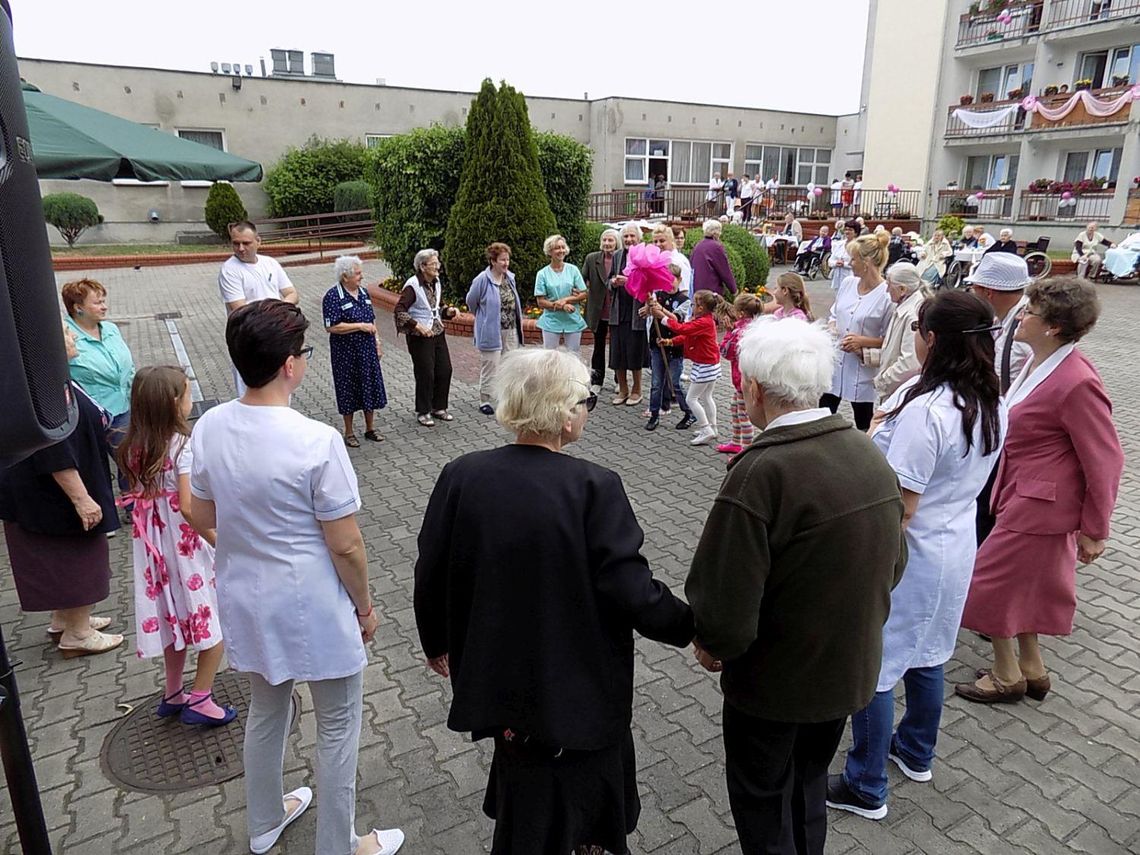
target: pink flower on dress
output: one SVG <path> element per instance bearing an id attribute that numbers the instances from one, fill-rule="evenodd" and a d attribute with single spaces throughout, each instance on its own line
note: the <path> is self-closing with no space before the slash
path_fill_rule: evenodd
<path id="1" fill-rule="evenodd" d="M 209 606 L 202 604 L 197 609 L 183 624 L 185 635 L 191 639 L 194 644 L 210 638 L 211 634 L 209 624 L 212 612 Z"/>
<path id="2" fill-rule="evenodd" d="M 181 523 L 179 527 L 180 531 L 180 540 L 178 546 L 178 550 L 181 555 L 188 557 L 192 557 L 201 547 L 202 543 L 200 536 L 186 523 Z"/>
<path id="3" fill-rule="evenodd" d="M 149 617 L 144 620 L 142 624 L 142 628 L 145 633 L 154 633 L 158 631 L 159 627 L 159 623 L 157 617 Z"/>
<path id="4" fill-rule="evenodd" d="M 176 493 L 172 493 L 169 497 L 169 504 L 172 511 L 177 513 L 181 513 L 180 502 L 180 496 Z"/>
<path id="5" fill-rule="evenodd" d="M 195 573 L 187 579 L 187 587 L 192 591 L 197 591 L 202 587 L 204 583 L 202 578 L 199 574 Z"/>

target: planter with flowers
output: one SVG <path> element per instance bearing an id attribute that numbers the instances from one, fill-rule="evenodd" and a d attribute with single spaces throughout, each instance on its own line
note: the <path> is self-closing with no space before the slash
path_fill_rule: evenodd
<path id="1" fill-rule="evenodd" d="M 984 92 L 979 94 L 979 101 L 982 103 L 992 103 L 995 97 L 993 92 Z"/>
<path id="2" fill-rule="evenodd" d="M 1130 77 L 1127 75 L 1112 75 L 1112 87 L 1124 87 L 1129 85 L 1130 81 Z"/>
<path id="3" fill-rule="evenodd" d="M 1007 98 L 1011 100 L 1015 100 L 1023 98 L 1027 93 L 1024 88 L 1016 88 L 1007 92 Z"/>
<path id="4" fill-rule="evenodd" d="M 974 100 L 973 95 L 962 95 L 959 100 L 960 106 L 968 106 L 973 104 Z"/>
<path id="5" fill-rule="evenodd" d="M 1083 78 L 1075 81 L 1075 91 L 1081 91 L 1090 90 L 1092 87 L 1092 78 Z"/>
<path id="6" fill-rule="evenodd" d="M 1052 96 L 1057 95 L 1059 91 L 1059 87 L 1056 85 L 1049 85 L 1044 87 L 1043 94 L 1046 96 Z"/>

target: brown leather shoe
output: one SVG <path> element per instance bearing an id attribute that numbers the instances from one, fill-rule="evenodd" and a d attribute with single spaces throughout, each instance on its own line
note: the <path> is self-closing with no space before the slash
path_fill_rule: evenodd
<path id="1" fill-rule="evenodd" d="M 1006 685 L 990 674 L 990 679 L 995 687 L 991 691 L 980 688 L 976 683 L 967 683 L 955 685 L 955 694 L 971 702 L 988 704 L 999 703 L 1015 703 L 1019 701 L 1026 695 L 1027 681 L 1023 678 L 1015 683 Z"/>
<path id="2" fill-rule="evenodd" d="M 1026 678 L 1026 696 L 1037 701 L 1043 701 L 1047 695 L 1051 688 L 1051 680 L 1048 674 L 1038 678 Z M 980 678 L 991 675 L 991 669 L 977 669 L 975 673 L 976 677 Z"/>

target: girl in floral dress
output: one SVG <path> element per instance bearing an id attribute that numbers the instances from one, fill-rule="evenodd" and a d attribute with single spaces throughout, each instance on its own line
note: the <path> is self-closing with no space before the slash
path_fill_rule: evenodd
<path id="1" fill-rule="evenodd" d="M 138 370 L 131 391 L 132 420 L 119 452 L 120 464 L 130 480 L 130 491 L 120 503 L 133 502 L 132 525 L 137 641 L 137 654 L 141 659 L 163 655 L 165 666 L 165 692 L 156 714 L 160 717 L 179 715 L 182 723 L 212 726 L 227 724 L 236 717 L 235 709 L 219 706 L 212 698 L 212 685 L 223 654 L 214 577 L 214 531 L 201 536 L 192 528 L 189 516 L 191 453 L 187 420 L 192 404 L 188 377 L 179 367 L 155 366 Z M 186 653 L 191 646 L 198 652 L 197 667 L 190 693 L 184 692 L 183 675 Z"/>

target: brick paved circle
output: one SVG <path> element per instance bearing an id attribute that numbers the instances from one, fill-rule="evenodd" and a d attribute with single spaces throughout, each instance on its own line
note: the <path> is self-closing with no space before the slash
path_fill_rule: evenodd
<path id="1" fill-rule="evenodd" d="M 1100 286 L 1105 312 L 1082 347 L 1103 374 L 1125 449 L 1127 463 L 1106 556 L 1078 572 L 1079 603 L 1073 635 L 1041 640 L 1054 685 L 1046 702 L 982 708 L 950 697 L 950 686 L 986 663 L 987 645 L 966 632 L 947 668 L 947 696 L 932 783 L 914 785 L 892 769 L 890 812 L 881 824 L 831 813 L 827 855 L 1140 853 L 1140 403 L 1140 287 Z M 422 663 L 412 608 L 412 571 L 423 508 L 441 467 L 460 453 L 500 445 L 507 436 L 477 410 L 477 357 L 468 340 L 450 339 L 456 370 L 451 406 L 457 420 L 426 431 L 414 422 L 410 360 L 387 315 L 379 315 L 389 407 L 376 417 L 385 442 L 351 450 L 365 504 L 358 518 L 368 547 L 371 584 L 381 621 L 364 675 L 364 718 L 359 767 L 358 828 L 402 826 L 408 836 L 405 852 L 452 855 L 488 851 L 492 826 L 480 811 L 490 755 L 487 748 L 445 728 L 451 690 Z M 24 660 L 17 674 L 48 823 L 57 853 L 246 852 L 244 779 L 236 779 L 191 792 L 159 796 L 121 790 L 99 770 L 99 746 L 120 717 L 114 705 L 150 699 L 162 685 L 161 663 L 136 659 L 131 641 L 103 656 L 63 661 L 44 637 L 47 615 L 20 613 L 9 573 L 0 569 L 0 617 L 13 659 Z M 738 852 L 725 789 L 718 685 L 693 663 L 691 653 L 637 641 L 633 726 L 644 812 L 629 845 L 634 855 Z M 639 408 L 610 406 L 608 385 L 582 439 L 567 452 L 612 468 L 621 476 L 647 538 L 643 551 L 657 575 L 679 593 L 713 496 L 723 478 L 723 458 L 710 448 L 689 448 L 681 431 L 645 432 Z M 206 397 L 228 399 L 232 393 L 214 265 L 93 272 L 108 287 L 112 319 L 128 318 L 124 335 L 139 365 L 174 359 L 169 332 L 156 313 L 181 312 L 176 322 Z M 331 284 L 331 264 L 290 270 L 313 325 L 308 341 L 317 348 L 293 405 L 312 417 L 337 426 L 326 335 L 319 329 L 320 299 Z M 129 537 L 111 540 L 114 573 L 111 595 L 97 610 L 116 619 L 115 631 L 134 632 Z M 285 786 L 314 785 L 315 720 L 308 702 L 286 751 Z M 309 855 L 314 851 L 315 810 L 293 824 L 275 853 Z M 0 794 L 0 851 L 20 851 L 6 798 Z M 808 287 L 816 315 L 825 315 L 832 295 L 826 282 L 811 282 Z M 366 261 L 366 280 L 387 275 L 380 262 Z M 719 383 L 718 403 L 728 409 L 728 382 Z"/>

